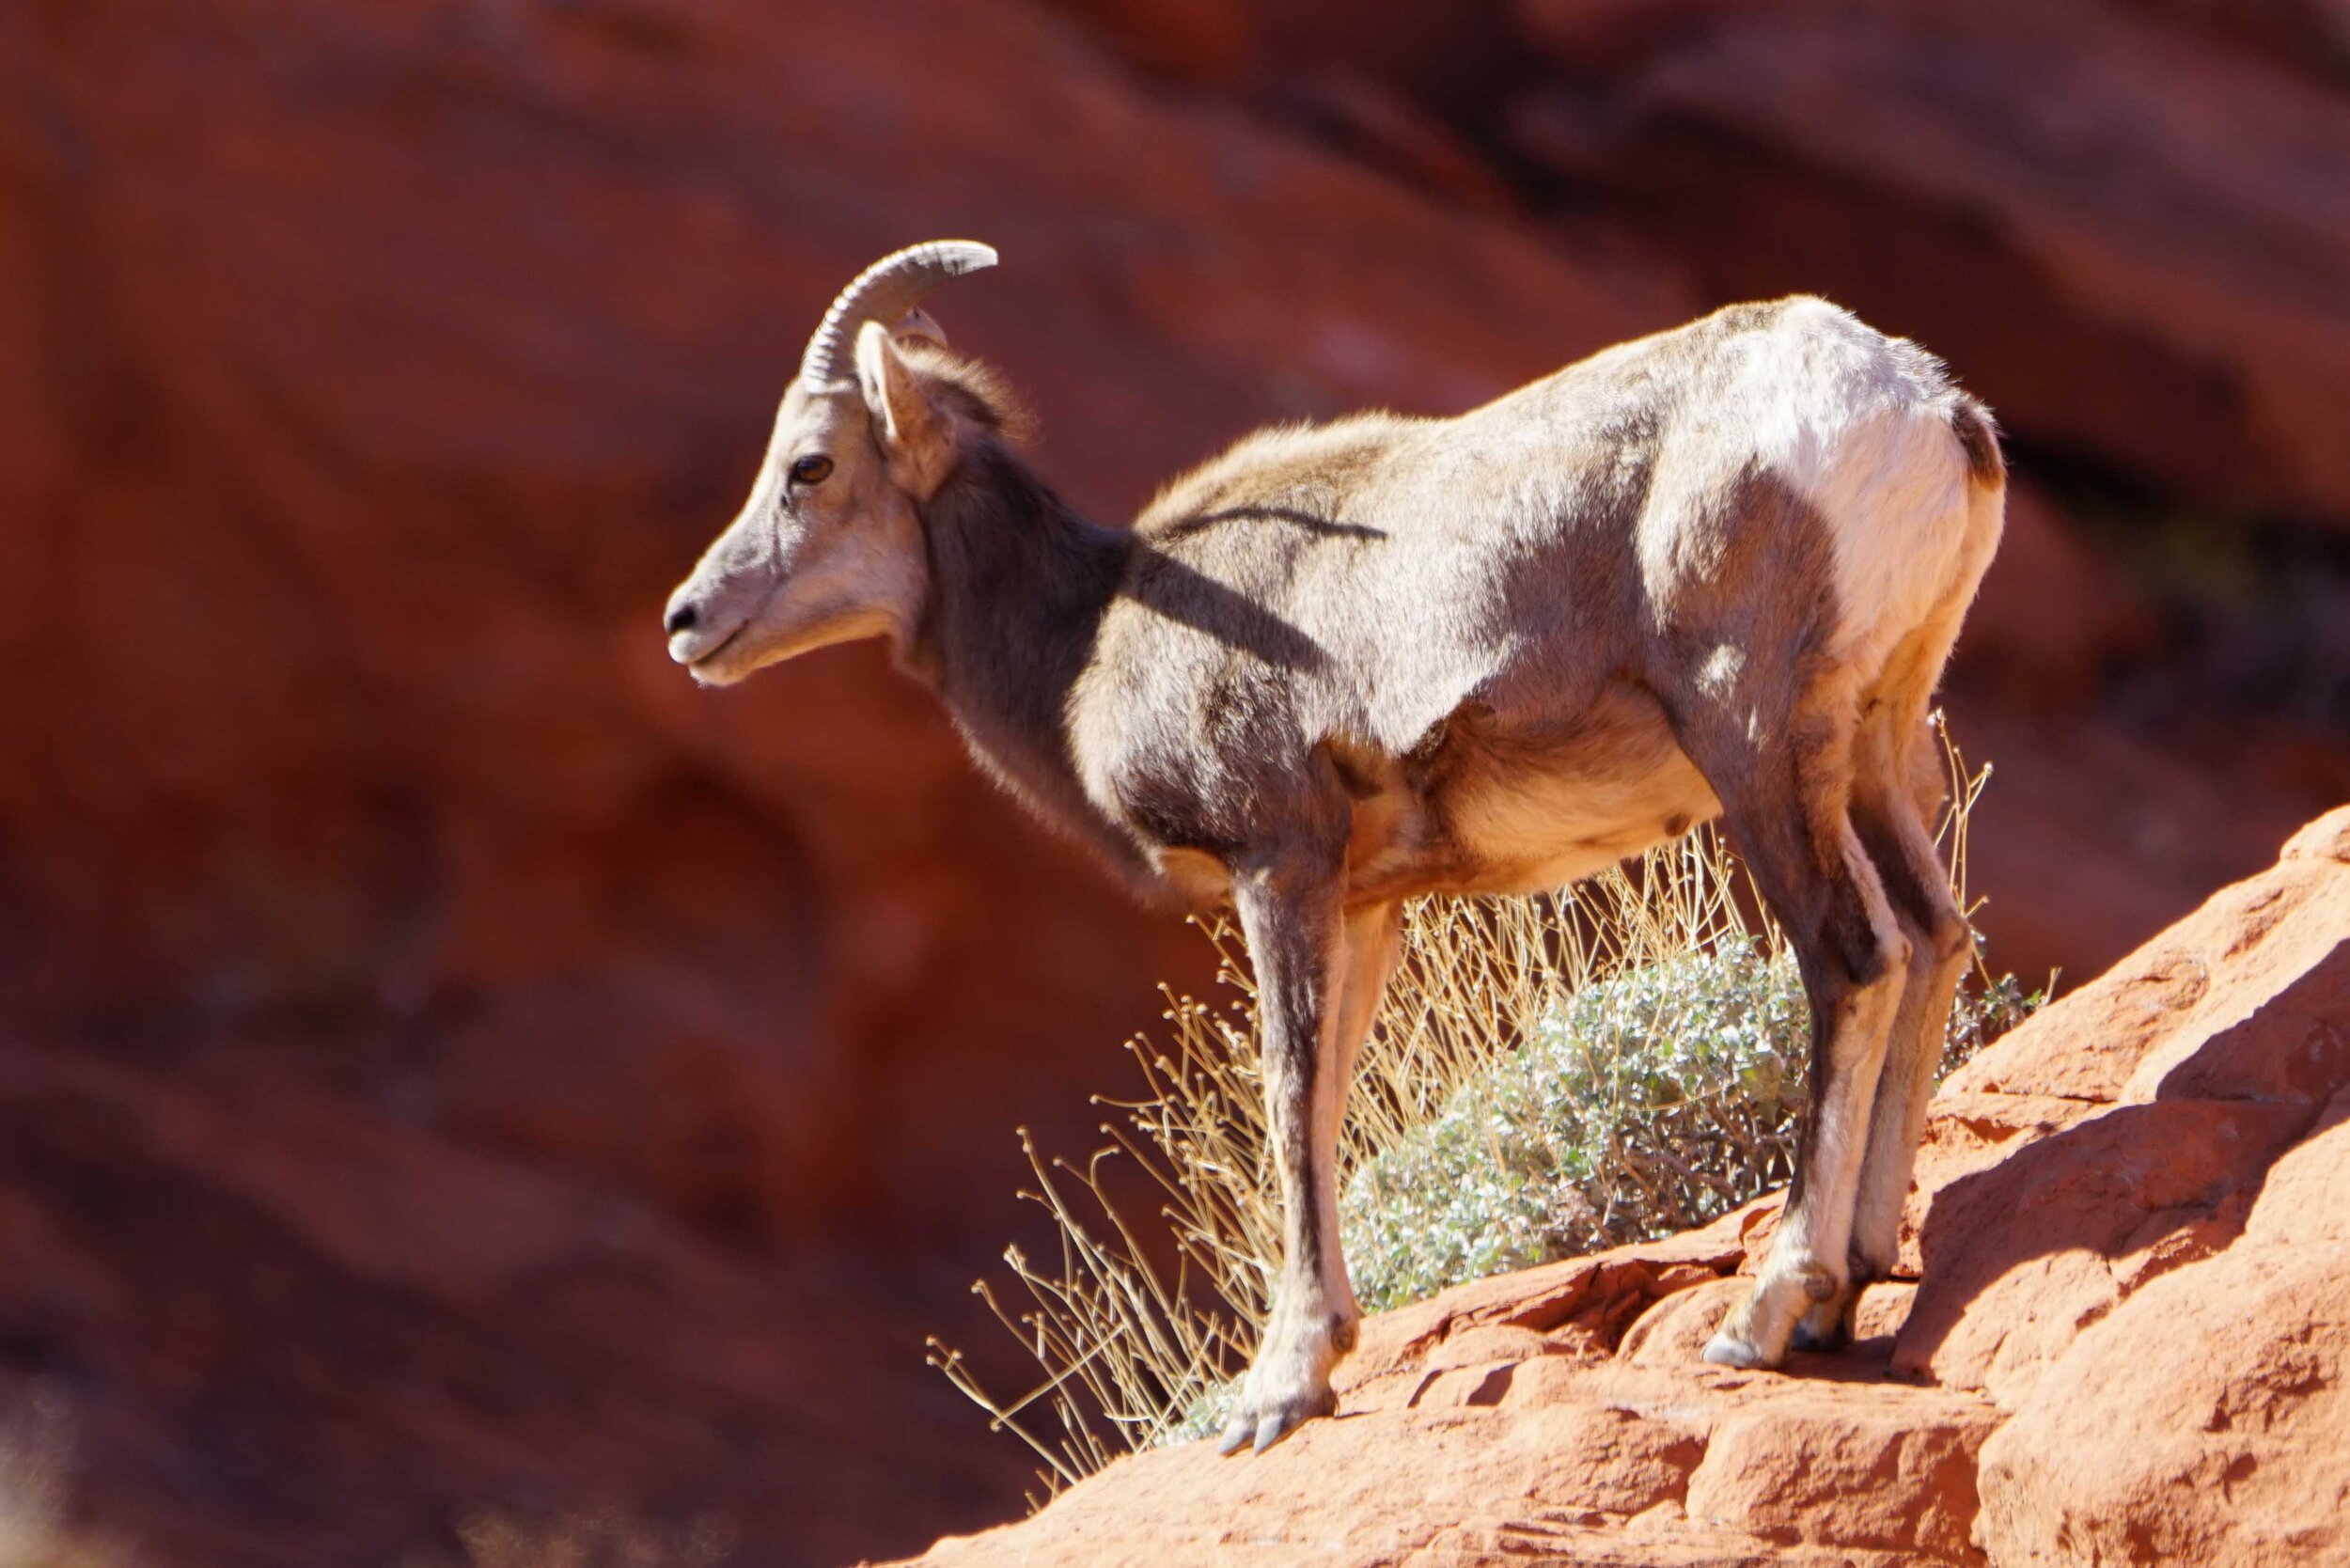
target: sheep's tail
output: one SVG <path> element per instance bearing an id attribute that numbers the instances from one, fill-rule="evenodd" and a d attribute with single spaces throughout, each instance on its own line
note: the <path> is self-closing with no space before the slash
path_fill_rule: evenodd
<path id="1" fill-rule="evenodd" d="M 1956 396 L 1950 416 L 1951 427 L 1966 455 L 1973 486 L 1982 490 L 1999 490 L 2005 486 L 2006 468 L 1997 424 L 1987 408 L 1974 398 L 1961 392 Z"/>

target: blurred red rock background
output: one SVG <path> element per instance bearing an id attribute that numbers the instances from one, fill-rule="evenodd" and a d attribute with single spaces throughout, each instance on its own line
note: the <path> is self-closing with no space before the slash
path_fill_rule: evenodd
<path id="1" fill-rule="evenodd" d="M 940 716 L 870 648 L 830 652 L 727 694 L 697 693 L 662 656 L 660 600 L 745 491 L 797 349 L 837 286 L 888 247 L 946 233 L 995 242 L 1006 264 L 935 302 L 958 343 L 995 359 L 1042 413 L 1041 462 L 1074 499 L 1106 518 L 1246 427 L 1370 404 L 1452 412 L 1611 341 L 1741 297 L 1815 290 L 1938 350 L 2007 422 L 2018 478 L 2010 528 L 1949 693 L 1957 738 L 1998 768 L 1972 844 L 1996 964 L 2090 976 L 2350 792 L 2350 14 L 2335 0 L 1806 0 L 1763 8 L 1720 0 L 1073 0 L 1058 6 L 650 0 L 20 0 L 0 9 L 0 1399 L 71 1436 L 76 1507 L 167 1564 L 391 1564 L 452 1554 L 465 1520 L 620 1510 L 663 1529 L 723 1524 L 747 1562 L 824 1563 L 894 1552 L 1017 1512 L 1026 1465 L 921 1363 L 922 1335 L 981 1336 L 964 1284 L 1023 1228 L 1014 1125 L 1080 1150 L 1161 981 L 1209 982 L 1198 937 L 1136 911 L 975 777 Z"/>

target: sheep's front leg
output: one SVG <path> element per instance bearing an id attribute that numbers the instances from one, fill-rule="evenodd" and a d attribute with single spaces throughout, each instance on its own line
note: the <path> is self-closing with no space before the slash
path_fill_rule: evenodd
<path id="1" fill-rule="evenodd" d="M 1261 1452 L 1311 1418 L 1330 1414 L 1337 1407 L 1329 1372 L 1353 1343 L 1359 1314 L 1339 1243 L 1336 1144 L 1343 1096 L 1340 993 L 1347 946 L 1338 877 L 1269 870 L 1235 876 L 1234 897 L 1256 974 L 1263 1083 L 1270 1139 L 1282 1209 L 1284 1253 L 1268 1322 L 1220 1448 L 1228 1455 L 1251 1443 Z"/>

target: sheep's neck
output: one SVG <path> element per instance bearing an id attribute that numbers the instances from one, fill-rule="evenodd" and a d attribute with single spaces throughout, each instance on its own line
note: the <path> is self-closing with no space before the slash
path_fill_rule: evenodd
<path id="1" fill-rule="evenodd" d="M 1103 618 L 1122 579 L 1130 549 L 1129 535 L 1095 525 L 1072 510 L 1009 451 L 991 447 L 969 457 L 923 510 L 930 587 L 912 663 L 934 685 L 978 760 L 1041 817 L 1103 854 L 1123 873 L 1146 875 L 1133 842 L 1092 805 L 1079 781 L 1067 720 L 1071 692 L 1091 659 Z"/>

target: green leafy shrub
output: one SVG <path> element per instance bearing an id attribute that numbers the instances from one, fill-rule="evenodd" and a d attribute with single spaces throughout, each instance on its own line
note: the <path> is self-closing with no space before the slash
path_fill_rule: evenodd
<path id="1" fill-rule="evenodd" d="M 1810 1016 L 1792 954 L 1728 944 L 1661 959 L 1579 989 L 1526 1041 L 1463 1085 L 1437 1114 L 1357 1167 L 1340 1205 L 1345 1252 L 1365 1309 L 1381 1311 L 1423 1298 L 1451 1284 L 1697 1227 L 1791 1180 L 1804 1094 Z M 1950 1019 L 1944 1060 L 1955 1064 L 2035 1005 L 2011 978 L 1963 996 Z"/>

